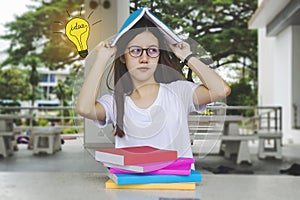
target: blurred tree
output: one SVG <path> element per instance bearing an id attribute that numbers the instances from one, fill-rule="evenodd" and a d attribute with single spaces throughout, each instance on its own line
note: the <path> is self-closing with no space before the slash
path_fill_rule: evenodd
<path id="1" fill-rule="evenodd" d="M 211 57 L 211 67 L 223 69 L 226 68 L 237 71 L 239 76 L 235 82 L 245 82 L 246 78 L 251 84 L 250 90 L 253 92 L 257 91 L 257 30 L 248 30 L 248 22 L 255 11 L 257 7 L 257 1 L 249 0 L 183 0 L 155 0 L 151 1 L 141 0 L 130 0 L 131 4 L 131 11 L 147 6 L 159 16 L 164 22 L 181 35 L 186 36 L 194 40 L 204 48 L 207 52 L 203 54 Z M 203 48 L 199 47 L 195 47 L 198 51 Z"/>
<path id="2" fill-rule="evenodd" d="M 251 85 L 244 80 L 240 80 L 242 81 L 231 84 L 231 93 L 227 98 L 227 104 L 233 106 L 242 106 L 257 105 L 257 100 L 255 91 L 252 89 Z M 229 109 L 228 114 L 238 115 L 237 114 L 247 115 L 248 116 L 254 114 L 252 110 L 246 110 L 246 113 L 241 112 L 243 111 L 237 110 L 230 110 Z"/>
<path id="3" fill-rule="evenodd" d="M 68 76 L 65 81 L 63 81 L 59 80 L 57 85 L 54 89 L 54 92 L 59 100 L 60 100 L 62 106 L 68 106 L 69 104 L 68 102 L 70 101 L 73 93 L 73 86 Z"/>
<path id="4" fill-rule="evenodd" d="M 29 99 L 30 93 L 30 87 L 28 83 L 28 82 L 23 81 L 28 78 L 26 71 L 27 70 L 20 70 L 18 67 L 14 66 L 13 67 L 1 70 L 0 71 L 0 95 L 1 99 L 21 100 L 25 100 Z"/>
<path id="5" fill-rule="evenodd" d="M 155 0 L 151 1 L 145 0 L 130 0 L 131 11 L 146 6 L 150 8 L 167 24 L 177 32 L 182 35 L 188 36 L 204 47 L 210 57 L 213 62 L 212 67 L 216 68 L 237 66 L 245 73 L 241 73 L 240 79 L 244 79 L 248 75 L 253 83 L 251 85 L 256 92 L 257 72 L 257 35 L 255 30 L 249 30 L 247 24 L 257 7 L 257 1 L 249 0 L 212 0 L 208 1 L 204 0 Z M 41 3 L 41 6 L 31 7 L 31 11 L 15 18 L 16 20 L 5 25 L 8 32 L 0 38 L 10 41 L 10 46 L 7 50 L 8 58 L 1 64 L 2 66 L 13 65 L 17 66 L 25 63 L 25 58 L 34 56 L 40 59 L 42 65 L 52 69 L 62 68 L 66 65 L 71 65 L 80 58 L 72 43 L 61 33 L 56 32 L 63 32 L 64 26 L 69 18 L 80 15 L 84 0 L 33 0 Z"/>
<path id="6" fill-rule="evenodd" d="M 37 87 L 40 80 L 40 76 L 37 70 L 37 66 L 38 68 L 41 64 L 40 60 L 36 57 L 31 57 L 33 56 L 24 59 L 24 65 L 32 67 L 31 68 L 30 73 L 29 82 L 31 85 L 31 105 L 34 106 L 35 99 L 36 97 L 35 92 Z"/>
<path id="7" fill-rule="evenodd" d="M 131 11 L 146 6 L 150 8 L 167 24 L 177 32 L 182 35 L 186 35 L 193 39 L 205 48 L 206 51 L 210 53 L 214 63 L 215 68 L 226 65 L 227 66 L 232 63 L 237 63 L 256 72 L 257 52 L 257 30 L 248 30 L 248 22 L 253 14 L 257 7 L 256 1 L 250 0 L 212 0 L 208 1 L 204 0 L 171 0 L 167 1 L 161 0 L 148 1 L 144 0 L 131 0 Z"/>
<path id="8" fill-rule="evenodd" d="M 29 6 L 30 11 L 16 17 L 14 21 L 4 24 L 7 30 L 6 34 L 1 36 L 1 38 L 10 42 L 10 45 L 6 52 L 8 56 L 1 64 L 2 67 L 7 66 L 24 66 L 30 69 L 28 82 L 31 84 L 31 95 L 28 91 L 27 99 L 31 99 L 33 105 L 36 98 L 41 93 L 36 93 L 39 88 L 37 87 L 40 77 L 37 71 L 37 67 L 46 67 L 53 70 L 64 67 L 72 64 L 80 58 L 73 44 L 68 39 L 64 37 L 64 31 L 65 25 L 70 18 L 84 14 L 81 9 L 83 5 L 84 0 L 51 0 L 47 1 L 41 0 L 31 0 L 36 2 L 40 2 L 40 6 Z M 26 99 L 25 95 L 22 99 Z"/>
<path id="9" fill-rule="evenodd" d="M 71 83 L 71 81 L 67 76 L 67 78 L 64 82 L 60 80 L 59 80 L 57 85 L 54 89 L 54 92 L 59 100 L 60 100 L 61 106 L 69 106 L 69 99 L 70 101 L 72 96 L 73 90 Z M 61 110 L 60 112 L 60 116 L 70 116 L 70 114 L 68 110 Z M 61 121 L 61 124 L 64 124 L 64 119 L 62 117 Z"/>
<path id="10" fill-rule="evenodd" d="M 76 50 L 73 45 L 63 34 L 65 26 L 69 18 L 81 15 L 81 7 L 84 1 L 85 0 L 51 0 L 47 1 L 41 0 L 32 0 L 40 3 L 40 6 L 31 6 L 30 11 L 16 17 L 15 21 L 4 24 L 8 32 L 0 38 L 10 41 L 10 45 L 7 50 L 8 56 L 6 60 L 0 66 L 15 65 L 17 66 L 25 63 L 25 58 L 32 57 L 36 57 L 41 61 L 43 65 L 51 69 L 63 68 L 66 64 L 71 64 L 80 58 Z"/>

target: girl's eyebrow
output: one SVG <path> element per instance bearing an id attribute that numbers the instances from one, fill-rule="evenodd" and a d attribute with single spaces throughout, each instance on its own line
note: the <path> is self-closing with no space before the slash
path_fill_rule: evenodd
<path id="1" fill-rule="evenodd" d="M 138 47 L 145 48 L 139 45 L 131 44 L 132 45 L 128 45 L 128 47 Z M 147 46 L 147 48 L 151 47 L 155 47 L 159 48 L 159 46 L 155 44 L 154 44 Z"/>
<path id="2" fill-rule="evenodd" d="M 149 45 L 149 47 L 158 47 L 158 45 Z"/>

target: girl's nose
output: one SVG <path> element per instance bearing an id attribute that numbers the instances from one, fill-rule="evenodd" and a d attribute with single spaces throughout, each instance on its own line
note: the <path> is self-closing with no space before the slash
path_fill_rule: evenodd
<path id="1" fill-rule="evenodd" d="M 148 56 L 145 49 L 144 51 L 143 49 L 142 54 L 140 57 L 140 61 L 143 62 L 148 62 L 149 57 Z"/>

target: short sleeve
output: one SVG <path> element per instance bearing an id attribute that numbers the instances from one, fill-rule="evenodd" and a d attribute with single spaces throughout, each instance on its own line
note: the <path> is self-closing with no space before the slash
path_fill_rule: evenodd
<path id="1" fill-rule="evenodd" d="M 191 86 L 192 90 L 191 88 L 192 94 L 191 93 L 192 97 L 191 101 L 192 101 L 190 109 L 189 113 L 190 112 L 196 112 L 200 113 L 204 111 L 206 109 L 206 105 L 205 104 L 199 105 L 194 104 L 193 101 L 193 95 L 195 91 L 195 89 L 201 85 L 202 84 L 197 84 L 190 82 Z"/>
<path id="2" fill-rule="evenodd" d="M 188 113 L 192 112 L 196 112 L 200 113 L 204 111 L 206 107 L 206 105 L 195 105 L 193 102 L 193 96 L 195 89 L 201 84 L 194 83 L 189 81 L 185 81 L 179 80 L 180 81 L 173 82 L 171 87 L 172 87 L 175 92 L 179 95 L 182 100 L 184 105 L 186 105 L 188 110 L 187 111 Z"/>
<path id="3" fill-rule="evenodd" d="M 101 128 L 103 128 L 107 126 L 107 125 L 111 123 L 115 125 L 114 104 L 114 99 L 113 94 L 106 94 L 104 95 L 98 99 L 97 100 L 104 108 L 106 113 L 106 117 L 105 121 L 98 120 L 94 120 L 97 125 Z"/>

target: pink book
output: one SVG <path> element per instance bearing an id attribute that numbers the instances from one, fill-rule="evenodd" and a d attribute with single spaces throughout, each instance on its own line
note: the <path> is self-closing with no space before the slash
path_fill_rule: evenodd
<path id="1" fill-rule="evenodd" d="M 173 161 L 177 159 L 177 151 L 173 150 L 169 150 L 154 148 L 156 147 L 146 146 L 136 146 L 134 147 L 116 148 L 96 149 L 95 153 L 95 157 L 96 161 L 102 162 L 119 165 L 125 166 L 128 165 L 133 165 L 150 163 L 157 162 L 168 162 Z"/>
<path id="2" fill-rule="evenodd" d="M 157 165 L 157 163 L 152 163 L 152 169 L 157 169 L 151 171 L 149 167 L 150 164 L 147 165 L 149 166 L 143 166 L 145 167 L 144 170 L 133 170 L 129 168 L 125 168 L 116 166 L 110 168 L 110 173 L 115 174 L 122 174 L 137 173 L 156 174 L 164 174 L 183 175 L 190 175 L 191 166 L 194 162 L 195 160 L 192 158 L 178 158 L 177 160 L 173 162 L 166 166 L 166 165 L 161 168 L 157 167 L 158 166 L 163 166 L 161 165 Z"/>

